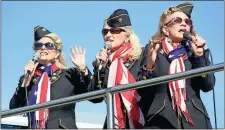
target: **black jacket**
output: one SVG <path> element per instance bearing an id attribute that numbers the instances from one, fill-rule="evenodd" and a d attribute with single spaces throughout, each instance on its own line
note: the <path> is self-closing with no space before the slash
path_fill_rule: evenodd
<path id="1" fill-rule="evenodd" d="M 89 85 L 88 89 L 89 91 L 93 91 L 102 89 L 107 88 L 108 77 L 109 71 L 109 67 L 107 66 L 106 68 L 102 68 L 99 74 L 100 80 L 102 82 L 100 87 L 99 85 L 98 82 L 98 69 L 96 66 L 94 69 L 94 76 Z M 124 64 L 132 74 L 137 81 L 138 81 L 139 77 L 139 72 L 142 59 L 142 56 L 143 52 L 140 57 L 136 60 L 132 62 L 130 61 L 126 61 Z M 126 118 L 126 128 L 129 128 L 129 124 L 126 110 L 124 106 L 122 104 L 122 107 L 124 114 Z M 99 103 L 103 101 L 105 99 L 103 98 L 100 98 L 91 100 L 93 103 Z M 108 120 L 105 120 L 104 127 L 105 130 L 107 127 L 107 123 L 106 121 Z M 144 49 L 145 48 L 141 49 L 144 50 Z"/>
<path id="2" fill-rule="evenodd" d="M 53 100 L 67 97 L 87 92 L 87 87 L 90 81 L 91 74 L 89 70 L 89 75 L 85 76 L 81 76 L 79 71 L 75 68 L 69 68 L 71 69 L 67 69 L 56 71 L 55 74 L 54 79 L 52 75 L 51 80 L 51 90 L 50 95 L 51 100 Z M 75 102 L 74 104 L 70 104 L 51 108 L 49 110 L 49 118 L 47 126 L 47 129 L 54 129 L 61 128 L 76 129 L 77 127 L 75 123 Z M 24 76 L 21 76 L 17 89 L 10 102 L 9 107 L 11 109 L 22 107 L 26 105 L 25 87 L 20 87 L 22 83 Z M 28 96 L 30 93 L 31 87 L 37 79 L 33 78 L 31 84 L 27 88 L 28 92 Z M 29 119 L 29 114 L 27 114 L 28 116 L 28 121 Z M 30 125 L 30 120 L 29 122 L 29 127 Z"/>
<path id="3" fill-rule="evenodd" d="M 203 103 L 200 97 L 200 91 L 207 92 L 213 89 L 215 82 L 215 78 L 213 73 L 209 73 L 209 74 L 191 78 L 186 79 L 186 90 L 187 96 L 186 105 L 193 120 L 196 125 L 191 127 L 184 119 L 178 122 L 177 116 L 175 112 L 173 111 L 172 107 L 170 94 L 169 90 L 168 83 L 158 85 L 145 88 L 139 90 L 139 93 L 141 96 L 140 106 L 146 118 L 146 123 L 145 128 L 168 128 L 166 129 L 174 128 L 197 128 L 195 129 L 202 128 L 211 128 L 210 119 L 205 108 Z M 151 78 L 163 76 L 168 75 L 169 62 L 165 53 L 161 50 L 157 53 L 157 57 L 156 59 L 154 72 L 148 72 L 142 69 L 142 73 L 143 77 Z M 188 70 L 198 68 L 210 65 L 209 56 L 209 50 L 206 50 L 202 59 L 197 62 L 196 57 L 192 56 L 185 60 L 184 59 L 185 69 Z M 146 45 L 145 53 L 142 62 L 144 67 L 147 63 L 148 49 L 148 45 Z"/>

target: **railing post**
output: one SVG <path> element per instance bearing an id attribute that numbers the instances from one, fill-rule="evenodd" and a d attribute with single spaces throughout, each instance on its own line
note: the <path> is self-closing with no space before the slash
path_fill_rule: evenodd
<path id="1" fill-rule="evenodd" d="M 114 108 L 113 95 L 115 95 L 110 93 L 110 92 L 107 92 L 106 95 L 107 109 L 107 129 L 113 129 L 114 127 Z"/>

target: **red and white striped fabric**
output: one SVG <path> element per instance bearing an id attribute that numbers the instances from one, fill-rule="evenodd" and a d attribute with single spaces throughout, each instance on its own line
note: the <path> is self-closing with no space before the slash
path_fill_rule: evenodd
<path id="1" fill-rule="evenodd" d="M 50 82 L 48 74 L 45 72 L 44 72 L 41 77 L 39 82 L 38 85 L 37 95 L 36 104 L 43 103 L 49 101 L 50 101 Z M 40 122 L 37 124 L 39 124 L 38 128 L 40 129 L 44 129 L 49 116 L 49 112 L 48 109 L 40 109 L 40 110 L 35 112 L 36 117 L 36 121 Z"/>
<path id="2" fill-rule="evenodd" d="M 126 128 L 125 119 L 126 118 L 122 110 L 122 103 L 123 103 L 127 111 L 129 120 L 129 127 L 137 129 L 144 128 L 144 117 L 139 107 L 137 102 L 140 100 L 140 96 L 138 94 L 136 90 L 130 90 L 128 91 L 123 92 L 115 94 L 114 95 L 114 114 L 115 118 L 114 120 L 116 125 L 115 127 L 120 129 L 122 128 Z M 131 47 L 131 43 L 129 42 L 125 44 L 121 47 L 120 49 L 113 54 L 112 54 L 110 59 L 111 63 L 109 70 L 108 83 L 108 87 L 115 87 L 118 85 L 131 83 L 136 82 L 135 78 L 133 76 L 124 65 L 123 63 L 128 59 L 129 55 L 130 54 L 126 54 L 122 58 L 121 55 L 126 53 Z"/>
<path id="3" fill-rule="evenodd" d="M 189 113 L 185 103 L 186 97 L 186 84 L 185 79 L 179 79 L 181 80 L 177 80 L 169 82 L 169 88 L 172 101 L 172 104 L 173 110 L 177 112 L 179 117 L 180 117 L 183 115 L 188 122 L 192 125 L 194 125 L 194 123 Z M 179 57 L 180 58 L 175 59 L 171 62 L 169 67 L 168 74 L 173 74 L 186 71 L 185 70 L 184 59 L 187 58 L 187 54 L 184 55 Z M 167 38 L 165 38 L 162 42 L 162 47 L 166 54 L 168 54 L 172 51 L 178 47 L 173 46 L 169 43 Z"/>

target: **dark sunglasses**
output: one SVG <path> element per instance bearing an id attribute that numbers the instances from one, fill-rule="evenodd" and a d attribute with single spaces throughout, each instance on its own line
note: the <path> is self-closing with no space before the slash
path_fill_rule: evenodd
<path id="1" fill-rule="evenodd" d="M 170 24 L 178 24 L 182 23 L 183 19 L 184 20 L 184 21 L 187 25 L 192 26 L 192 20 L 187 18 L 185 19 L 179 18 L 181 17 L 177 17 L 173 18 L 168 22 L 165 24 L 166 26 Z"/>
<path id="2" fill-rule="evenodd" d="M 51 42 L 43 43 L 38 42 L 34 43 L 34 50 L 40 50 L 44 45 L 47 50 L 52 50 L 56 49 L 56 45 L 55 47 L 54 43 L 49 43 Z"/>
<path id="3" fill-rule="evenodd" d="M 120 28 L 112 28 L 110 29 L 103 29 L 102 32 L 103 36 L 107 35 L 109 31 L 111 34 L 120 34 L 121 32 L 125 32 L 125 30 Z"/>

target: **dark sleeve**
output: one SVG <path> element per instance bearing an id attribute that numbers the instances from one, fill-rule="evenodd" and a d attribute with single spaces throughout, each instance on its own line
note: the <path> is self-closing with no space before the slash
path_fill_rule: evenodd
<path id="1" fill-rule="evenodd" d="M 10 101 L 9 105 L 9 109 L 12 109 L 22 107 L 26 105 L 26 98 L 25 87 L 21 87 L 24 77 L 25 76 L 21 76 L 18 84 L 18 87 L 17 87 L 15 92 L 13 96 Z M 30 88 L 28 85 L 27 90 L 28 93 L 30 89 Z"/>
<path id="2" fill-rule="evenodd" d="M 141 62 L 140 67 L 140 69 L 138 73 L 138 81 L 145 80 L 153 78 L 153 74 L 154 72 L 147 71 L 146 69 L 145 69 L 147 65 L 148 49 L 148 45 L 150 44 L 148 44 L 141 50 L 143 50 Z M 148 89 L 150 88 L 146 87 L 144 88 L 137 89 L 138 93 L 142 96 L 146 95 L 147 93 L 148 95 Z"/>
<path id="3" fill-rule="evenodd" d="M 207 92 L 213 89 L 213 88 L 215 84 L 215 78 L 214 73 L 207 73 L 209 74 L 205 74 L 201 76 L 195 77 L 191 79 L 193 81 L 191 82 L 196 88 L 200 88 L 203 92 Z M 203 56 L 195 57 L 192 58 L 192 61 L 193 69 L 199 68 L 207 66 L 210 66 L 211 64 L 210 60 L 209 59 L 209 51 L 211 50 L 207 50 L 205 51 Z"/>
<path id="4" fill-rule="evenodd" d="M 87 67 L 88 71 L 88 75 L 85 76 L 81 74 L 81 72 L 76 68 L 71 68 L 70 67 L 69 72 L 71 76 L 71 81 L 75 89 L 74 88 L 74 93 L 75 95 L 87 92 L 87 89 L 89 84 L 91 80 L 92 74 L 88 68 Z"/>
<path id="5" fill-rule="evenodd" d="M 94 75 L 88 87 L 88 88 L 89 93 L 90 91 L 94 91 L 102 89 L 107 88 L 108 73 L 108 69 L 104 68 L 102 68 L 99 72 L 97 68 L 94 68 Z M 101 98 L 98 98 L 90 100 L 93 103 L 99 103 L 103 101 L 104 99 L 104 97 L 99 97 Z M 99 78 L 101 80 L 99 81 Z M 102 83 L 98 83 L 100 82 L 101 82 Z"/>

